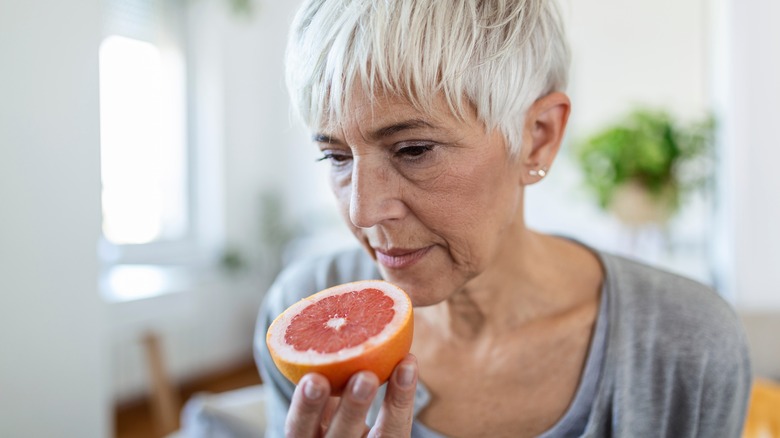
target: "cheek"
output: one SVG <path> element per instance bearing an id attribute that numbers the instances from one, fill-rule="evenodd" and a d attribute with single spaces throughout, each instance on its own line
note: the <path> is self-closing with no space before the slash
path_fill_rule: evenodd
<path id="1" fill-rule="evenodd" d="M 331 190 L 337 202 L 339 209 L 343 214 L 349 210 L 349 204 L 351 196 L 351 192 L 349 184 L 345 184 L 341 179 L 335 176 L 331 175 L 330 180 L 330 184 Z"/>
<path id="2" fill-rule="evenodd" d="M 449 176 L 441 188 L 447 188 L 424 197 L 420 196 L 417 211 L 421 221 L 446 241 L 447 251 L 456 264 L 469 271 L 478 271 L 492 258 L 503 240 L 507 238 L 506 232 L 517 223 L 519 217 L 520 191 L 519 184 L 515 184 L 511 174 L 506 172 L 497 172 L 491 169 Z"/>
<path id="3" fill-rule="evenodd" d="M 441 189 L 426 197 L 429 206 L 428 210 L 454 226 L 479 229 L 496 223 L 505 222 L 510 218 L 514 216 L 519 198 L 519 184 L 515 184 L 511 174 L 504 169 L 498 170 L 491 166 L 485 166 L 481 168 L 467 168 L 465 172 L 454 172 L 441 182 Z"/>

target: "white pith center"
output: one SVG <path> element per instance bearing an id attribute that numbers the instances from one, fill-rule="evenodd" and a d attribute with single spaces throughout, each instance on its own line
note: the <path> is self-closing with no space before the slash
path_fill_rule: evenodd
<path id="1" fill-rule="evenodd" d="M 346 318 L 342 317 L 332 317 L 327 321 L 326 326 L 333 329 L 338 330 L 347 323 L 347 322 Z"/>

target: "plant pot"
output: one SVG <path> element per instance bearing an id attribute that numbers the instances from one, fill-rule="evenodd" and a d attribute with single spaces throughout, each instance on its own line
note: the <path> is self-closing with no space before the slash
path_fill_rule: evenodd
<path id="1" fill-rule="evenodd" d="M 616 189 L 609 207 L 610 212 L 616 216 L 619 220 L 627 225 L 635 227 L 646 225 L 664 225 L 669 219 L 674 211 L 674 190 L 673 186 L 668 186 L 659 193 L 653 193 L 636 181 L 629 181 Z"/>

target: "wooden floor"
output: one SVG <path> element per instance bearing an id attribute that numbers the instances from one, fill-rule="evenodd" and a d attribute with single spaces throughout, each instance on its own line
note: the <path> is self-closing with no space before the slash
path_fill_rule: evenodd
<path id="1" fill-rule="evenodd" d="M 248 363 L 183 384 L 178 395 L 179 400 L 185 402 L 195 393 L 204 391 L 216 393 L 258 384 L 261 382 L 259 375 L 254 363 Z M 139 400 L 116 407 L 114 415 L 115 433 L 115 438 L 157 438 L 166 435 L 158 431 L 154 421 L 151 408 L 147 400 Z"/>

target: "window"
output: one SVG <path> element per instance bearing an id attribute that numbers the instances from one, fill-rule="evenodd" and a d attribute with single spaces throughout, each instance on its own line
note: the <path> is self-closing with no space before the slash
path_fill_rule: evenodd
<path id="1" fill-rule="evenodd" d="M 143 244 L 164 240 L 176 240 L 185 237 L 188 226 L 186 150 L 181 68 L 168 61 L 160 49 L 151 43 L 112 34 L 104 40 L 100 49 L 101 176 L 102 180 L 103 232 L 106 239 L 113 244 Z"/>
<path id="2" fill-rule="evenodd" d="M 104 37 L 99 48 L 102 209 L 103 214 L 101 256 L 107 267 L 103 280 L 104 293 L 108 298 L 123 300 L 150 296 L 170 282 L 158 280 L 168 275 L 161 265 L 184 265 L 197 259 L 193 202 L 192 150 L 188 141 L 186 61 L 183 25 L 185 0 L 105 0 L 105 22 Z"/>

